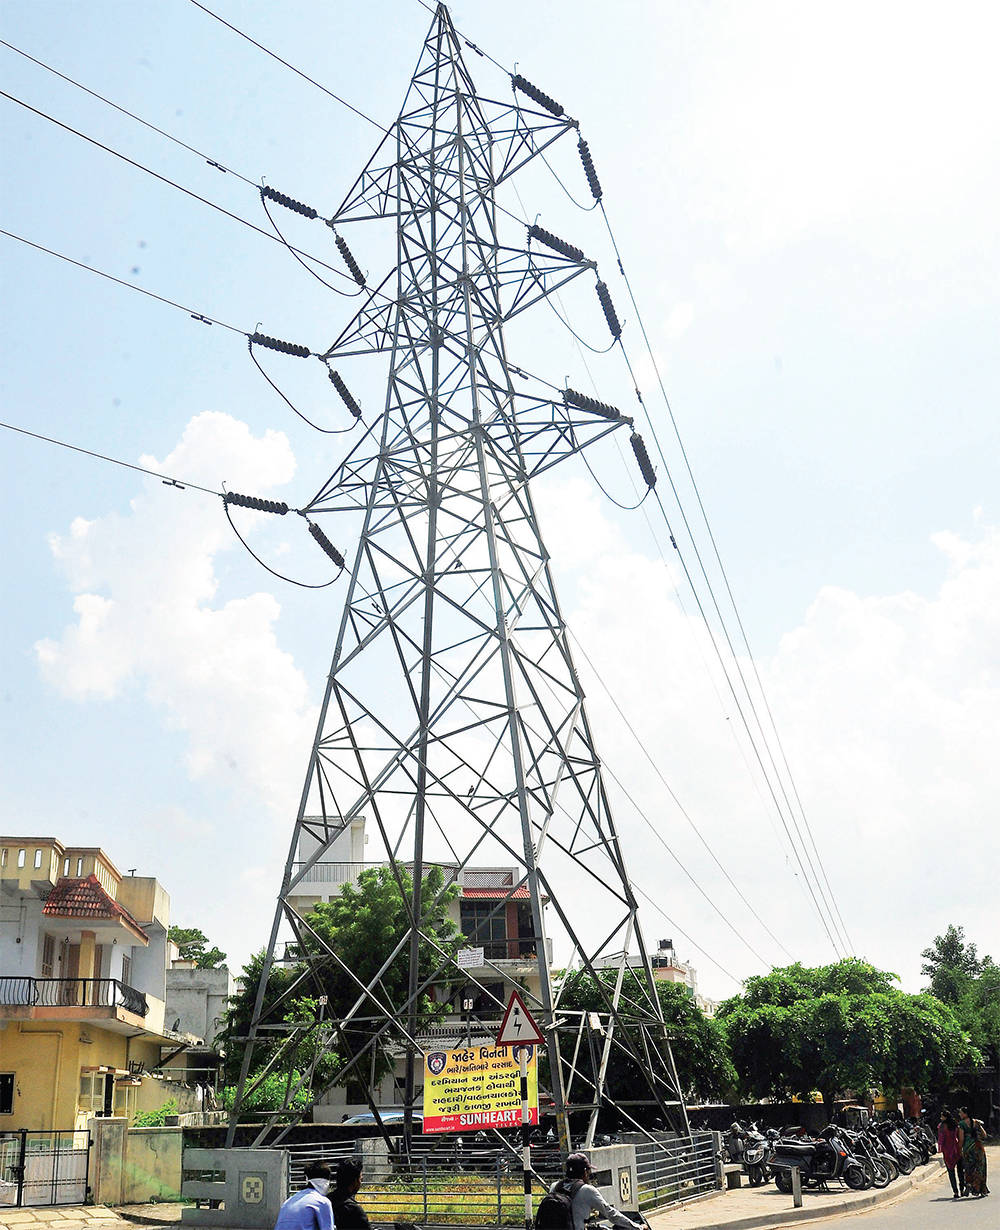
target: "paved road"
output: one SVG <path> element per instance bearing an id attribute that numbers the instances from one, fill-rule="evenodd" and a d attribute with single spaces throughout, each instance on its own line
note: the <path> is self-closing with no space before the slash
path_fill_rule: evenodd
<path id="1" fill-rule="evenodd" d="M 849 1230 L 996 1230 L 1000 1225 L 1000 1198 L 997 1194 L 997 1185 L 1000 1178 L 1000 1149 L 993 1147 L 987 1151 L 991 1165 L 992 1195 L 981 1199 L 953 1199 L 949 1182 L 945 1174 L 921 1189 L 885 1206 L 854 1213 L 844 1213 L 837 1217 L 814 1223 L 816 1230 L 833 1230 L 834 1225 Z"/>

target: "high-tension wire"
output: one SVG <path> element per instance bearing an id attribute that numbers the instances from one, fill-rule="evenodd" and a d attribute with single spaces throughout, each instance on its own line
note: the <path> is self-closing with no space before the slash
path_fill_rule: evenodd
<path id="1" fill-rule="evenodd" d="M 5 98 L 69 133 L 89 143 L 167 185 L 256 232 L 270 241 L 284 245 L 284 241 L 274 234 L 205 197 L 157 172 L 113 148 L 17 98 L 0 89 L 0 97 Z M 313 255 L 295 247 L 295 251 L 340 277 L 353 281 L 348 274 Z M 258 185 L 253 184 L 255 191 L 259 191 Z"/>
<path id="2" fill-rule="evenodd" d="M 215 325 L 246 337 L 250 336 L 245 330 L 195 310 L 131 282 L 124 280 L 88 264 L 75 259 L 0 227 L 0 235 L 4 236 L 124 287 L 179 310 L 201 323 Z"/>
<path id="3" fill-rule="evenodd" d="M 272 58 L 375 127 L 385 134 L 389 132 L 387 128 L 358 108 L 326 87 L 303 71 L 296 67 L 237 27 L 229 22 L 197 0 L 189 0 L 196 7 Z"/>
<path id="4" fill-rule="evenodd" d="M 55 438 L 44 435 L 10 423 L 0 422 L 0 427 L 11 431 L 134 471 L 158 478 L 166 485 L 181 490 L 191 489 L 224 499 L 223 493 L 185 480 L 181 480 L 144 467 Z"/>
<path id="5" fill-rule="evenodd" d="M 790 960 L 794 960 L 793 956 L 769 927 L 733 879 L 714 851 L 701 830 L 678 798 L 646 745 L 626 715 L 577 636 L 570 628 L 569 634 L 629 732 L 658 777 L 668 794 L 719 870 L 743 903 L 770 938 Z"/>
<path id="6" fill-rule="evenodd" d="M 832 889 L 795 781 L 784 747 L 731 586 L 678 425 L 630 280 L 626 272 L 616 238 L 602 198 L 600 205 L 603 218 L 639 327 L 684 464 L 730 604 L 734 613 L 742 642 L 746 650 L 780 755 L 821 872 L 828 896 L 839 922 L 839 930 L 849 952 L 854 952 L 835 894 Z M 646 415 L 656 447 L 665 467 L 666 460 L 652 420 Z M 687 533 L 694 544 L 694 537 L 678 500 Z M 706 584 L 710 584 L 699 554 L 698 559 Z"/>
<path id="7" fill-rule="evenodd" d="M 177 145 L 201 158 L 209 165 L 224 173 L 231 174 L 252 187 L 258 186 L 253 181 L 234 169 L 210 157 L 200 150 L 118 104 L 96 91 L 75 80 L 57 69 L 5 40 L 0 39 L 0 45 L 5 47 L 46 71 Z"/>

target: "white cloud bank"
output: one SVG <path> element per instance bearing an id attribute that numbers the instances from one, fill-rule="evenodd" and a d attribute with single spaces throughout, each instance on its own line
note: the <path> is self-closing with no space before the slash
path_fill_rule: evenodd
<path id="1" fill-rule="evenodd" d="M 995 803 L 1000 785 L 1000 530 L 979 526 L 973 540 L 944 532 L 933 539 L 943 564 L 937 593 L 864 596 L 825 587 L 770 660 L 758 664 L 849 934 L 857 952 L 919 984 L 919 951 L 951 921 L 962 924 L 983 949 L 999 950 L 995 885 L 1000 842 Z M 38 664 L 49 683 L 65 696 L 91 706 L 139 688 L 168 727 L 184 733 L 189 777 L 228 799 L 213 834 L 168 799 L 157 801 L 167 823 L 209 863 L 202 876 L 161 869 L 179 921 L 194 922 L 240 959 L 263 939 L 315 720 L 307 681 L 279 637 L 279 602 L 262 592 L 217 603 L 219 554 L 232 544 L 224 519 L 152 481 L 126 515 L 77 522 L 51 546 L 73 592 L 76 617 L 60 638 L 38 643 Z M 570 624 L 696 824 L 787 951 L 809 962 L 832 959 L 769 801 L 748 767 L 736 710 L 719 676 L 703 631 L 677 604 L 668 568 L 636 550 L 605 515 L 590 485 L 572 480 L 538 492 L 547 544 L 563 575 L 560 587 Z M 580 663 L 600 753 L 733 926 L 728 929 L 619 795 L 618 817 L 635 880 L 697 942 L 739 977 L 761 969 L 742 939 L 771 961 L 788 959 L 727 886 L 584 663 Z M 266 491 L 290 480 L 295 464 L 283 435 L 256 437 L 226 414 L 202 414 L 191 421 L 175 451 L 150 467 L 207 482 L 203 458 L 235 475 L 247 490 Z M 734 987 L 677 935 L 678 950 L 698 964 L 706 992 L 724 996 Z M 647 938 L 671 934 L 670 926 L 651 912 L 645 922 Z M 231 877 L 217 875 L 217 860 L 226 857 Z"/>
<path id="2" fill-rule="evenodd" d="M 829 586 L 820 592 L 797 628 L 785 635 L 772 659 L 758 664 L 789 760 L 855 952 L 899 973 L 911 990 L 920 986 L 919 953 L 950 921 L 963 924 L 984 949 L 1000 950 L 1000 917 L 994 883 L 1000 850 L 996 800 L 1000 789 L 1000 530 L 980 526 L 973 541 L 945 532 L 932 539 L 942 558 L 942 580 L 937 593 L 862 596 Z M 592 490 L 584 482 L 562 488 L 543 501 L 552 557 L 581 564 L 580 543 L 587 544 L 585 571 L 567 574 L 567 619 L 684 806 L 743 891 L 787 949 L 808 962 L 832 959 L 768 795 L 752 782 L 738 716 L 700 622 L 680 613 L 666 567 L 638 554 L 609 530 Z M 743 937 L 771 962 L 788 960 L 724 881 L 583 662 L 592 720 L 607 763 Z M 624 799 L 617 809 L 636 883 L 727 968 L 743 976 L 760 968 L 745 946 L 698 894 Z M 694 960 L 710 993 L 728 994 L 733 988 L 684 940 L 677 947 Z M 671 930 L 651 911 L 646 921 L 647 936 Z"/>
<path id="3" fill-rule="evenodd" d="M 132 688 L 141 691 L 167 727 L 185 736 L 187 776 L 209 788 L 203 817 L 192 818 L 166 800 L 152 800 L 143 821 L 153 855 L 178 858 L 174 866 L 154 868 L 174 898 L 176 921 L 199 925 L 224 946 L 245 953 L 267 928 L 263 917 L 248 936 L 238 897 L 252 883 L 254 905 L 269 912 L 279 877 L 258 874 L 276 853 L 283 858 L 316 719 L 307 681 L 277 637 L 280 604 L 270 593 L 260 592 L 217 602 L 219 554 L 234 548 L 235 540 L 220 510 L 207 496 L 183 495 L 151 478 L 126 515 L 113 514 L 92 521 L 76 518 L 66 535 L 50 537 L 50 546 L 73 592 L 76 618 L 58 639 L 41 640 L 35 648 L 43 678 L 61 694 L 80 703 L 112 702 Z M 271 431 L 255 438 L 244 424 L 225 414 L 210 412 L 192 418 L 176 448 L 164 459 L 143 457 L 145 467 L 215 487 L 218 473 L 237 475 L 239 488 L 264 493 L 291 480 L 296 465 L 286 436 Z M 115 830 L 125 826 L 111 818 L 107 833 L 94 834 L 115 858 Z M 220 787 L 230 802 L 225 814 L 216 815 L 212 801 Z"/>

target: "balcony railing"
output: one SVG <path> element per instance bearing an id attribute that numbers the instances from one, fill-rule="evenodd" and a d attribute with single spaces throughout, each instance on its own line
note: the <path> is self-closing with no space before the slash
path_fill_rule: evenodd
<path id="1" fill-rule="evenodd" d="M 145 1017 L 148 1012 L 147 1000 L 141 992 L 116 979 L 51 979 L 15 976 L 0 976 L 0 1006 L 83 1007 L 122 1008 L 137 1016 Z"/>

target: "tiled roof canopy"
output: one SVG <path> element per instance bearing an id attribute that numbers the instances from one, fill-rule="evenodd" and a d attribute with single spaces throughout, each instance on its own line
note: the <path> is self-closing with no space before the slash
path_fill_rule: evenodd
<path id="1" fill-rule="evenodd" d="M 148 943 L 148 935 L 128 911 L 111 898 L 100 884 L 95 874 L 82 878 L 60 878 L 49 894 L 43 909 L 44 916 L 114 921 L 120 920 L 139 938 Z"/>
<path id="2" fill-rule="evenodd" d="M 527 900 L 531 898 L 527 885 L 522 885 L 515 889 L 496 887 L 472 887 L 464 886 L 461 895 L 462 899 L 507 900 Z"/>

